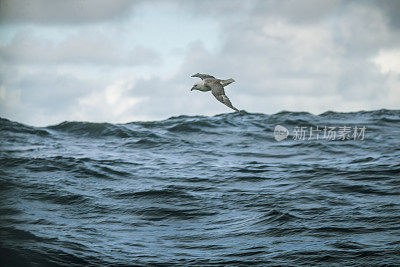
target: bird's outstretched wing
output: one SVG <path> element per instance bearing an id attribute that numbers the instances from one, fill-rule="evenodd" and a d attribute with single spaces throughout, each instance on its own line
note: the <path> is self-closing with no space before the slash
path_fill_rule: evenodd
<path id="1" fill-rule="evenodd" d="M 235 82 L 235 80 L 231 78 L 230 79 L 224 80 L 219 80 L 223 87 L 224 87 L 232 83 L 233 82 Z"/>
<path id="2" fill-rule="evenodd" d="M 211 88 L 211 91 L 217 100 L 230 108 L 236 111 L 240 111 L 238 109 L 234 107 L 229 99 L 225 94 L 223 86 L 218 80 L 206 80 L 205 85 Z"/>
<path id="3" fill-rule="evenodd" d="M 203 80 L 208 78 L 212 78 L 215 79 L 215 77 L 207 74 L 203 74 L 197 73 L 191 76 L 192 77 L 197 77 L 202 79 Z"/>

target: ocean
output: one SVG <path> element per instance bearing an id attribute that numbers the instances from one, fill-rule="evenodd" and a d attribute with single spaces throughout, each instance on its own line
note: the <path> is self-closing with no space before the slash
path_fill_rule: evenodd
<path id="1" fill-rule="evenodd" d="M 328 112 L 318 115 L 302 112 L 283 111 L 273 115 L 239 112 L 211 116 L 179 116 L 160 121 L 133 122 L 124 124 L 80 122 L 66 122 L 46 127 L 34 127 L 0 118 L 0 266 L 59 266 L 194 265 L 331 266 L 355 265 L 360 266 L 400 265 L 400 110 L 381 110 L 346 113 Z M 278 124 L 289 132 L 285 139 L 277 142 L 275 128 Z"/>

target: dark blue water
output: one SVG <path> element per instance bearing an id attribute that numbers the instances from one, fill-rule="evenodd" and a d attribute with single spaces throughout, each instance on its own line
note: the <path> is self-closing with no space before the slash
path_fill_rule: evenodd
<path id="1" fill-rule="evenodd" d="M 1 149 L 0 154 L 0 242 L 2 266 L 35 266 L 64 265 L 68 266 L 173 264 L 180 265 L 320 265 L 394 265 L 400 262 L 400 110 L 378 110 L 367 112 L 343 113 L 327 112 L 317 116 L 302 112 L 282 112 L 272 115 L 245 113 L 231 113 L 212 117 L 196 116 L 180 116 L 161 121 L 118 124 L 79 122 L 67 122 L 43 128 L 31 127 L 4 119 L 0 120 Z M 340 140 L 315 139 L 293 140 L 295 126 L 314 127 L 366 127 L 365 136 Z M 274 138 L 274 128 L 278 123 L 291 131 L 288 138 L 278 143 Z"/>

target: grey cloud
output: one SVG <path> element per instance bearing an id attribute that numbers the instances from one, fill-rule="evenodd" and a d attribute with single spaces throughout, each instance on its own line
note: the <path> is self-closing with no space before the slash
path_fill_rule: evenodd
<path id="1" fill-rule="evenodd" d="M 227 19 L 232 20 L 239 20 L 245 17 L 252 16 L 258 16 L 262 19 L 274 18 L 277 19 L 285 19 L 291 22 L 298 23 L 316 23 L 323 19 L 339 12 L 346 6 L 348 1 L 338 0 L 327 0 L 323 1 L 315 0 L 304 0 L 300 1 L 292 0 L 281 1 L 273 0 L 256 0 L 242 1 L 238 0 L 230 1 L 216 1 L 210 0 L 196 1 L 175 0 L 175 4 L 179 5 L 185 8 L 194 16 L 210 16 L 219 20 L 223 20 Z"/>
<path id="2" fill-rule="evenodd" d="M 344 9 L 347 5 L 346 1 L 340 0 L 327 0 L 323 1 L 315 0 L 306 0 L 298 1 L 294 0 L 282 1 L 268 0 L 266 1 L 257 1 L 257 2 L 252 11 L 252 15 L 261 16 L 266 18 L 269 17 L 284 19 L 294 23 L 315 23 L 321 21 L 321 20 L 336 14 Z"/>
<path id="3" fill-rule="evenodd" d="M 0 99 L 0 111 L 3 116 L 7 116 L 19 121 L 39 125 L 44 125 L 50 122 L 55 123 L 54 118 L 64 118 L 68 117 L 79 99 L 81 97 L 102 86 L 100 81 L 79 78 L 71 75 L 60 73 L 55 70 L 32 70 L 29 74 L 19 75 L 15 74 L 22 71 L 17 67 L 10 71 L 2 69 L 0 74 L 9 76 L 2 84 L 5 95 L 5 99 Z"/>
<path id="4" fill-rule="evenodd" d="M 176 5 L 186 9 L 194 16 L 211 16 L 217 19 L 223 19 L 227 17 L 234 17 L 238 15 L 242 15 L 246 14 L 252 7 L 257 0 L 244 1 L 240 0 L 220 1 L 211 0 L 195 1 L 180 0 L 172 1 L 172 3 Z"/>
<path id="5" fill-rule="evenodd" d="M 371 5 L 374 5 L 383 10 L 386 14 L 389 19 L 389 22 L 391 26 L 397 30 L 399 30 L 400 28 L 400 1 L 396 0 L 382 0 L 378 1 L 371 1 Z"/>
<path id="6" fill-rule="evenodd" d="M 12 86 L 13 87 L 22 91 L 21 100 L 24 103 L 34 103 L 42 109 L 52 112 L 57 109 L 64 110 L 73 104 L 77 99 L 85 94 L 94 85 L 90 85 L 90 82 L 79 79 L 70 75 L 57 74 L 57 73 L 47 71 L 45 72 L 37 72 L 33 74 L 25 76 Z M 31 111 L 35 113 L 35 110 Z"/>
<path id="7" fill-rule="evenodd" d="M 225 90 L 235 105 L 248 111 L 273 112 L 285 109 L 300 109 L 312 111 L 315 106 L 320 111 L 344 107 L 348 110 L 369 107 L 388 107 L 390 97 L 387 77 L 371 60 L 384 49 L 399 49 L 400 38 L 388 8 L 371 2 L 341 1 L 318 2 L 274 1 L 247 2 L 248 6 L 242 8 L 236 2 L 232 7 L 228 1 L 208 2 L 179 2 L 170 2 L 180 4 L 195 16 L 208 16 L 218 21 L 220 42 L 219 49 L 210 50 L 200 41 L 191 43 L 186 49 L 186 54 L 180 68 L 167 71 L 172 74 L 166 76 L 150 75 L 149 79 L 136 79 L 129 89 L 121 93 L 123 98 L 139 98 L 144 100 L 128 107 L 124 114 L 136 114 L 150 119 L 183 114 L 212 114 L 229 111 L 208 93 L 190 92 L 191 85 L 197 80 L 190 77 L 194 72 L 209 73 L 222 78 L 233 78 L 237 81 Z M 152 62 L 152 51 L 138 47 L 132 51 L 123 50 L 113 39 L 86 35 L 72 38 L 60 44 L 56 44 L 30 36 L 18 37 L 9 45 L 1 47 L 3 61 L 14 63 L 40 62 L 57 64 L 64 63 L 129 64 L 133 61 L 139 64 L 142 60 L 156 64 L 157 55 Z M 96 86 L 86 81 L 64 76 L 40 83 L 38 73 L 34 76 L 18 79 L 10 76 L 4 78 L 5 88 L 26 88 L 21 98 L 30 103 L 28 107 L 50 113 L 56 109 L 61 114 L 77 101 L 76 96 L 89 96 L 96 91 Z M 69 104 L 61 108 L 46 106 L 46 102 L 59 99 L 57 95 L 57 79 L 65 86 L 60 89 L 60 96 L 68 99 Z M 48 95 L 45 101 L 35 97 L 34 92 Z M 106 84 L 98 85 L 99 92 L 113 82 L 109 80 Z M 78 92 L 73 88 L 91 88 L 89 93 L 85 90 Z M 28 92 L 30 83 L 36 89 Z M 353 108 L 354 103 L 361 105 Z M 14 76 L 27 75 L 23 73 Z"/>
<path id="8" fill-rule="evenodd" d="M 299 25 L 295 23 L 283 23 L 284 26 L 280 28 L 279 21 L 275 26 L 277 31 L 270 33 L 265 31 L 265 25 L 270 24 L 273 31 L 275 21 L 266 19 L 261 20 L 262 15 L 252 17 L 232 27 L 230 31 L 226 27 L 226 41 L 221 53 L 216 58 L 226 61 L 233 70 L 240 69 L 243 77 L 246 81 L 255 81 L 259 83 L 255 86 L 251 86 L 249 90 L 256 90 L 261 87 L 276 93 L 275 89 L 286 90 L 273 81 L 284 73 L 285 80 L 289 81 L 293 78 L 300 76 L 305 80 L 310 81 L 310 86 L 315 88 L 309 92 L 315 93 L 339 80 L 355 81 L 340 84 L 340 86 L 355 94 L 363 95 L 369 90 L 368 85 L 383 81 L 384 77 L 380 74 L 378 68 L 371 63 L 371 58 L 383 48 L 387 48 L 399 43 L 399 38 L 391 33 L 386 24 L 385 19 L 377 10 L 371 10 L 368 5 L 356 4 L 349 6 L 345 4 L 340 15 L 336 15 L 336 23 L 321 23 L 314 25 Z M 362 83 L 367 80 L 366 87 L 362 89 L 353 86 L 357 81 Z M 349 73 L 353 73 L 352 78 L 340 79 Z M 296 86 L 294 83 L 291 87 L 295 90 Z"/>
<path id="9" fill-rule="evenodd" d="M 271 2 L 260 1 L 250 16 L 245 16 L 240 18 L 229 16 L 220 17 L 223 46 L 217 51 L 208 51 L 201 42 L 192 43 L 182 65 L 174 77 L 160 84 L 152 80 L 137 84 L 131 94 L 146 94 L 138 88 L 147 88 L 151 91 L 160 88 L 168 92 L 176 91 L 184 86 L 183 80 L 190 86 L 193 81 L 188 78 L 190 74 L 198 72 L 210 73 L 219 77 L 233 77 L 236 81 L 229 90 L 233 91 L 233 99 L 238 96 L 248 99 L 252 99 L 254 103 L 260 103 L 259 99 L 264 99 L 265 105 L 269 105 L 271 97 L 291 97 L 295 100 L 297 96 L 310 99 L 333 97 L 342 100 L 341 106 L 348 106 L 355 102 L 370 105 L 376 100 L 385 103 L 389 89 L 386 85 L 387 78 L 371 60 L 381 49 L 398 47 L 399 38 L 388 26 L 385 14 L 381 9 L 372 7 L 370 3 L 331 1 L 324 7 L 314 8 L 322 3 L 308 0 L 303 8 L 286 2 Z M 332 109 L 333 103 L 317 103 L 324 109 Z M 250 106 L 240 107 L 250 110 L 261 107 Z M 288 109 L 283 101 L 281 109 Z M 204 101 L 203 111 L 209 103 Z"/>
<path id="10" fill-rule="evenodd" d="M 74 24 L 98 22 L 119 18 L 128 15 L 132 9 L 139 1 L 119 0 L 107 1 L 109 0 L 71 0 L 67 1 L 61 0 L 2 0 L 0 3 L 0 21 L 3 23 L 36 23 L 67 24 Z"/>
<path id="11" fill-rule="evenodd" d="M 161 58 L 155 50 L 138 45 L 132 49 L 124 49 L 117 45 L 117 41 L 101 35 L 93 34 L 83 34 L 72 37 L 59 44 L 52 43 L 51 41 L 40 38 L 25 32 L 21 32 L 15 36 L 11 43 L 4 45 L 0 45 L 0 56 L 4 62 L 12 63 L 49 64 L 79 64 L 84 63 L 114 65 L 129 65 L 131 66 L 161 64 Z"/>

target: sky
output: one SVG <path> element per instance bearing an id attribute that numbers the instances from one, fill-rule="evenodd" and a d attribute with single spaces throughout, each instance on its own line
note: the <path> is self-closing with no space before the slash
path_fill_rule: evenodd
<path id="1" fill-rule="evenodd" d="M 207 1 L 173 0 L 169 1 L 91 0 L 0 0 L 0 117 L 36 126 L 44 126 L 65 121 L 84 121 L 122 123 L 140 120 L 158 120 L 181 115 L 213 115 L 233 111 L 220 103 L 208 92 L 189 91 L 198 78 L 189 77 L 197 72 L 210 74 L 223 79 L 233 78 L 237 81 L 226 87 L 225 91 L 234 105 L 242 110 L 271 114 L 284 110 L 309 112 L 319 114 L 329 110 L 344 112 L 381 109 L 400 109 L 400 0 L 366 1 L 315 0 L 253 1 Z"/>

